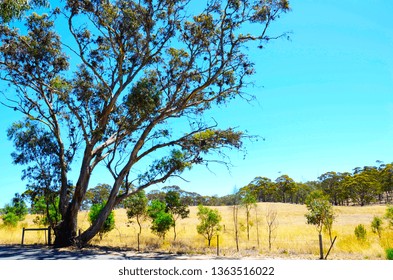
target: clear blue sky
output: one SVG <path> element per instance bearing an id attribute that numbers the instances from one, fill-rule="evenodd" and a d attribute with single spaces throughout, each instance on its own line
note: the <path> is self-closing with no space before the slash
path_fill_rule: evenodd
<path id="1" fill-rule="evenodd" d="M 183 174 L 189 182 L 177 180 L 168 181 L 167 185 L 176 184 L 184 189 L 206 195 L 223 195 L 231 193 L 235 187 L 240 188 L 247 184 L 256 176 L 266 176 L 273 180 L 282 174 L 287 174 L 297 181 L 316 180 L 319 175 L 329 171 L 350 171 L 357 166 L 374 165 L 377 159 L 387 163 L 393 161 L 393 23 L 391 16 L 393 9 L 393 0 L 291 0 L 292 10 L 272 25 L 271 31 L 277 34 L 286 31 L 292 32 L 290 41 L 282 39 L 269 43 L 264 50 L 250 50 L 250 56 L 256 64 L 255 86 L 246 90 L 257 97 L 257 102 L 250 104 L 242 100 L 236 100 L 227 107 L 210 112 L 222 127 L 235 126 L 252 134 L 264 137 L 265 141 L 245 142 L 248 153 L 243 160 L 243 154 L 229 152 L 233 166 L 229 172 L 224 166 L 210 165 L 210 171 L 203 167 L 196 167 Z M 11 165 L 12 144 L 6 138 L 6 128 L 19 116 L 4 108 L 0 108 L 0 207 L 10 200 L 15 192 L 23 192 L 25 183 L 20 180 L 22 168 Z M 104 175 L 93 179 L 92 184 L 108 182 Z"/>

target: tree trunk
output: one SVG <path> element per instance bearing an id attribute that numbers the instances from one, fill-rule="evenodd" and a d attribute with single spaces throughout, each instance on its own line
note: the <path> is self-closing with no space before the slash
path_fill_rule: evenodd
<path id="1" fill-rule="evenodd" d="M 257 239 L 258 249 L 260 245 L 259 234 L 259 228 L 258 215 L 257 206 L 255 203 L 255 211 L 256 223 Z"/>
<path id="2" fill-rule="evenodd" d="M 62 219 L 61 223 L 56 227 L 55 232 L 56 237 L 54 243 L 55 247 L 66 247 L 74 245 L 83 246 L 76 237 L 77 231 L 77 218 L 79 210 L 86 193 L 90 179 L 92 169 L 89 164 L 91 160 L 91 154 L 92 146 L 86 148 L 84 156 L 82 162 L 82 164 L 72 201 L 69 203 L 65 213 L 62 213 Z M 61 193 L 60 203 L 63 200 L 66 192 Z M 97 234 L 101 227 L 94 233 Z M 62 212 L 61 206 L 62 202 L 60 205 L 60 211 Z"/>
<path id="3" fill-rule="evenodd" d="M 320 259 L 322 260 L 324 259 L 323 248 L 322 235 L 320 231 L 319 236 L 319 241 L 320 255 Z"/>
<path id="4" fill-rule="evenodd" d="M 84 232 L 82 234 L 78 239 L 78 244 L 81 246 L 85 246 L 100 230 L 103 226 L 106 220 L 115 206 L 119 204 L 125 197 L 118 197 L 117 195 L 122 182 L 123 182 L 124 176 L 120 175 L 116 180 L 114 184 L 111 192 L 108 199 L 107 203 L 101 211 L 97 218 L 91 226 Z M 165 236 L 162 237 L 165 238 Z"/>
<path id="5" fill-rule="evenodd" d="M 77 241 L 80 247 L 81 246 L 82 247 L 86 245 L 100 230 L 103 226 L 106 220 L 114 207 L 114 201 L 108 200 L 107 204 L 105 206 L 101 211 L 97 218 L 91 226 L 84 232 L 83 232 L 81 236 L 79 236 Z"/>
<path id="6" fill-rule="evenodd" d="M 63 218 L 63 219 L 59 225 L 55 227 L 54 231 L 55 233 L 55 237 L 54 246 L 58 248 L 71 246 L 75 245 L 75 241 L 77 232 L 77 210 L 74 214 L 71 210 L 68 210 Z"/>
<path id="7" fill-rule="evenodd" d="M 248 207 L 247 207 L 246 211 L 246 215 L 247 231 L 247 238 L 249 242 L 250 239 L 250 230 L 249 217 L 250 215 Z"/>
<path id="8" fill-rule="evenodd" d="M 237 252 L 239 252 L 239 240 L 238 223 L 238 207 L 239 206 L 235 205 L 233 207 L 233 215 L 234 225 L 234 229 L 236 245 Z"/>
<path id="9" fill-rule="evenodd" d="M 142 228 L 141 223 L 139 219 L 139 215 L 137 213 L 136 217 L 137 223 L 139 227 L 139 236 L 141 234 Z"/>

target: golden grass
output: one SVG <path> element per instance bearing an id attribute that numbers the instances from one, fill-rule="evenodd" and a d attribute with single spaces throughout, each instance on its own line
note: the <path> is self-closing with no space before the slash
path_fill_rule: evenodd
<path id="1" fill-rule="evenodd" d="M 240 209 L 239 213 L 240 229 L 240 252 L 236 252 L 232 214 L 232 208 L 228 206 L 212 207 L 219 210 L 222 217 L 223 230 L 219 234 L 220 255 L 229 256 L 252 256 L 263 255 L 282 258 L 304 258 L 315 259 L 319 257 L 318 234 L 314 226 L 306 224 L 306 220 L 304 216 L 307 211 L 305 205 L 299 205 L 276 203 L 259 203 L 258 208 L 259 246 L 254 210 L 251 214 L 253 225 L 250 231 L 250 240 L 247 240 L 245 225 L 245 209 Z M 384 248 L 393 247 L 393 232 L 388 230 L 384 231 L 381 239 L 371 231 L 371 222 L 374 216 L 383 216 L 386 210 L 386 206 L 368 206 L 364 207 L 334 207 L 337 217 L 333 227 L 333 235 L 337 236 L 337 240 L 330 254 L 328 259 L 385 259 Z M 207 242 L 202 236 L 197 234 L 196 227 L 199 222 L 197 218 L 197 207 L 190 207 L 190 217 L 186 219 L 177 221 L 177 240 L 173 242 L 173 231 L 168 232 L 165 241 L 161 240 L 150 232 L 150 222 L 146 220 L 143 224 L 142 234 L 140 238 L 140 250 L 145 251 L 163 251 L 175 253 L 194 253 L 215 254 L 217 238 L 213 238 L 211 248 L 207 248 Z M 115 213 L 116 227 L 100 241 L 98 237 L 92 240 L 92 244 L 97 245 L 125 248 L 136 250 L 138 228 L 136 224 L 129 224 L 125 209 L 117 209 Z M 10 229 L 0 225 L 0 244 L 20 244 L 22 227 L 35 227 L 32 221 L 35 216 L 29 215 L 26 220 L 15 229 Z M 267 206 L 277 211 L 278 226 L 273 243 L 272 249 L 269 253 L 266 220 Z M 28 232 L 25 237 L 25 244 L 44 243 L 45 239 L 43 232 Z M 354 229 L 359 224 L 363 224 L 367 230 L 367 240 L 363 242 L 358 241 L 354 234 Z M 86 229 L 89 225 L 87 212 L 81 212 L 79 216 L 79 228 Z M 329 236 L 324 232 L 324 247 L 326 252 L 330 245 Z"/>

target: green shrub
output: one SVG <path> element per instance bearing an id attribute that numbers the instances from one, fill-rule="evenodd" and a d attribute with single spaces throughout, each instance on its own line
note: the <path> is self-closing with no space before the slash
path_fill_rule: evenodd
<path id="1" fill-rule="evenodd" d="M 16 227 L 19 221 L 19 217 L 14 213 L 12 212 L 8 212 L 8 213 L 2 216 L 3 222 L 5 226 L 12 227 Z"/>
<path id="2" fill-rule="evenodd" d="M 23 221 L 28 212 L 26 202 L 25 204 L 23 197 L 19 194 L 17 192 L 12 200 L 11 204 L 6 204 L 4 208 L 1 211 L 3 215 L 2 217 L 4 225 L 10 227 L 16 227 L 19 221 Z"/>
<path id="3" fill-rule="evenodd" d="M 61 215 L 58 209 L 59 203 L 59 197 L 54 198 L 53 201 L 49 201 L 43 196 L 42 196 L 35 199 L 32 205 L 31 212 L 38 215 L 33 221 L 35 224 L 40 225 L 49 226 L 49 225 L 53 226 L 57 224 L 58 224 L 61 219 Z"/>
<path id="4" fill-rule="evenodd" d="M 152 220 L 152 224 L 151 229 L 153 233 L 160 237 L 164 239 L 166 234 L 173 225 L 174 223 L 173 215 L 172 214 L 165 211 L 166 209 L 166 205 L 165 203 L 158 200 L 153 200 L 147 210 L 148 215 Z"/>
<path id="5" fill-rule="evenodd" d="M 171 214 L 163 211 L 159 211 L 161 212 L 157 213 L 156 217 L 153 221 L 152 219 L 152 224 L 151 228 L 152 232 L 163 239 L 165 239 L 166 234 L 173 225 L 174 222 L 173 217 Z"/>
<path id="6" fill-rule="evenodd" d="M 114 229 L 115 225 L 114 213 L 112 211 L 107 218 L 104 223 L 98 234 L 101 241 L 105 234 Z M 100 203 L 102 204 L 95 204 L 91 207 L 88 218 L 91 224 L 95 222 L 105 205 L 105 203 Z"/>
<path id="7" fill-rule="evenodd" d="M 197 215 L 199 220 L 200 220 L 200 224 L 197 225 L 197 232 L 203 236 L 208 240 L 208 247 L 210 247 L 211 241 L 214 235 L 215 235 L 221 230 L 221 226 L 220 223 L 222 218 L 217 209 L 213 209 L 199 205 L 198 207 L 198 211 Z"/>
<path id="8" fill-rule="evenodd" d="M 379 237 L 380 238 L 381 238 L 381 234 L 383 229 L 382 227 L 383 223 L 382 219 L 376 216 L 374 216 L 374 218 L 371 224 L 372 231 L 373 233 L 377 233 Z"/>
<path id="9" fill-rule="evenodd" d="M 392 228 L 393 228 L 393 206 L 391 205 L 389 205 L 386 210 L 385 219 L 389 220 L 388 221 L 389 227 Z"/>
<path id="10" fill-rule="evenodd" d="M 389 260 L 393 260 L 393 248 L 389 248 L 385 250 L 386 254 L 386 259 Z"/>
<path id="11" fill-rule="evenodd" d="M 354 233 L 355 233 L 356 238 L 360 241 L 365 241 L 367 237 L 367 232 L 365 228 L 362 224 L 359 224 L 355 229 Z"/>

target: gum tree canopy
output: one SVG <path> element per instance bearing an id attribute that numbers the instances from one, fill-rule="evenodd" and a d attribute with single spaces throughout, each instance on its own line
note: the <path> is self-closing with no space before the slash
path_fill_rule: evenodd
<path id="1" fill-rule="evenodd" d="M 0 76 L 8 85 L 2 103 L 26 117 L 12 126 L 9 137 L 15 144 L 14 163 L 27 165 L 24 176 L 37 181 L 35 189 L 56 189 L 60 198 L 59 207 L 62 219 L 55 229 L 55 246 L 84 245 L 97 234 L 113 208 L 127 197 L 149 186 L 178 175 L 195 164 L 207 164 L 212 153 L 228 148 L 240 149 L 245 134 L 232 128 L 220 129 L 214 121 L 203 118 L 204 112 L 215 106 L 219 106 L 242 94 L 248 77 L 253 74 L 253 63 L 248 59 L 246 46 L 260 48 L 270 40 L 284 35 L 268 36 L 268 26 L 281 14 L 289 10 L 288 1 L 270 0 L 246 1 L 237 0 L 179 1 L 153 0 L 125 1 L 97 0 L 48 1 L 50 6 L 43 15 L 28 11 L 18 20 L 1 23 Z M 94 223 L 77 237 L 77 215 L 95 170 L 98 164 L 106 166 L 113 178 L 107 203 Z M 69 178 L 71 168 L 78 173 L 75 178 Z M 46 151 L 37 157 L 39 149 Z M 31 145 L 30 140 L 43 146 Z"/>

